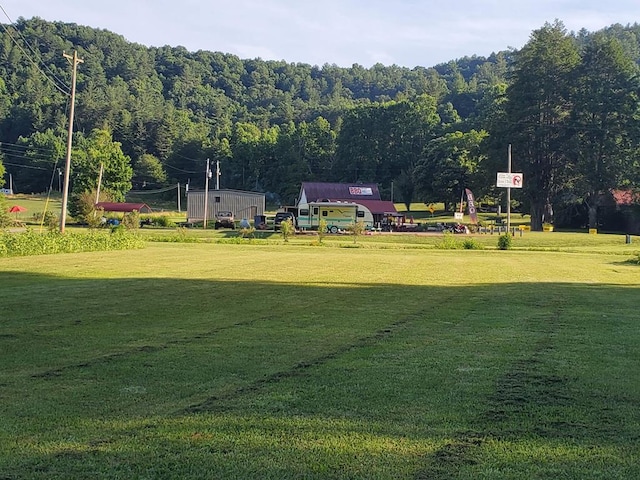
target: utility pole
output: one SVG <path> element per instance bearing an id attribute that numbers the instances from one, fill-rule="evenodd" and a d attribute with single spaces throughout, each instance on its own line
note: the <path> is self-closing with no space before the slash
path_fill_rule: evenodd
<path id="1" fill-rule="evenodd" d="M 177 205 L 178 211 L 180 214 L 181 210 L 180 197 L 181 192 L 180 188 L 180 184 L 178 181 L 177 186 Z"/>
<path id="2" fill-rule="evenodd" d="M 511 189 L 509 186 L 507 189 L 507 233 L 510 233 L 511 229 L 510 230 L 511 224 Z M 508 166 L 507 171 L 509 174 L 512 173 L 512 156 L 511 143 L 508 146 Z"/>
<path id="3" fill-rule="evenodd" d="M 219 160 L 216 160 L 216 190 L 219 190 L 219 181 L 221 173 L 220 171 Z"/>
<path id="4" fill-rule="evenodd" d="M 64 183 L 60 221 L 60 233 L 64 233 L 65 229 L 67 208 L 69 189 L 69 181 L 71 161 L 71 153 L 74 115 L 75 103 L 76 79 L 77 64 L 84 62 L 77 55 L 77 51 L 74 51 L 73 57 L 63 52 L 63 56 L 72 63 L 72 81 L 70 105 L 69 123 L 68 132 L 67 146 Z"/>
<path id="5" fill-rule="evenodd" d="M 100 167 L 99 175 L 96 193 L 96 198 L 95 203 L 97 204 L 100 200 L 99 201 L 100 195 L 101 185 L 103 174 L 104 166 L 101 162 Z"/>
<path id="6" fill-rule="evenodd" d="M 204 208 L 203 229 L 206 229 L 207 225 L 207 219 L 208 195 L 209 183 L 209 179 L 212 175 L 210 168 L 210 161 L 211 160 L 207 159 L 206 169 L 205 182 L 205 187 Z"/>

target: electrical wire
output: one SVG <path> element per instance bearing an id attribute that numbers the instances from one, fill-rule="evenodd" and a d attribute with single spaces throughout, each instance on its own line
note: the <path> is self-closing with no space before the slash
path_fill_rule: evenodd
<path id="1" fill-rule="evenodd" d="M 45 67 L 56 81 L 66 89 L 66 91 L 59 88 L 57 84 L 54 81 L 54 86 L 60 90 L 63 94 L 70 95 L 70 87 L 66 83 L 56 76 L 54 72 L 40 59 L 40 63 Z M 32 53 L 36 56 L 38 55 L 18 29 L 16 27 L 16 31 L 20 37 L 27 46 Z M 9 16 L 1 4 L 0 8 L 10 23 L 15 29 L 15 24 Z M 49 78 L 37 65 L 36 66 L 38 69 L 45 77 Z M 13 39 L 5 27 L 2 25 L 5 30 L 9 36 Z M 17 43 L 15 44 L 20 47 Z M 24 52 L 25 51 L 21 49 Z"/>
<path id="2" fill-rule="evenodd" d="M 52 79 L 51 79 L 27 53 L 11 34 L 8 29 L 1 22 L 0 25 L 11 39 L 16 46 L 22 51 L 25 56 L 47 80 L 51 82 L 53 86 L 65 96 L 69 96 L 70 92 L 63 89 Z"/>
<path id="3" fill-rule="evenodd" d="M 48 168 L 33 166 L 29 165 L 19 164 L 7 162 L 1 162 L 5 165 L 15 166 L 17 167 L 30 169 L 43 170 L 47 171 L 49 170 Z"/>
<path id="4" fill-rule="evenodd" d="M 131 190 L 126 194 L 129 195 L 149 195 L 163 193 L 169 191 L 177 189 L 177 185 L 173 185 L 171 186 L 160 189 L 154 190 Z"/>

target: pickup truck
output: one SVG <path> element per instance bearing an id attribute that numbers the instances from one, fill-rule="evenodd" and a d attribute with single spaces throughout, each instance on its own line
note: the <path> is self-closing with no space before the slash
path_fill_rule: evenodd
<path id="1" fill-rule="evenodd" d="M 297 223 L 296 218 L 293 213 L 289 212 L 277 212 L 274 219 L 274 230 L 279 230 L 280 226 L 283 221 L 290 220 L 295 229 L 297 227 Z"/>

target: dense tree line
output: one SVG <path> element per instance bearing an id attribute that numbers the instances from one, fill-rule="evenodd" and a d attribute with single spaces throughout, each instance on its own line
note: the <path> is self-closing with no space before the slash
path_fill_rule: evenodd
<path id="1" fill-rule="evenodd" d="M 95 187 L 101 162 L 106 186 L 119 198 L 131 187 L 156 189 L 175 181 L 202 187 L 206 158 L 221 162 L 221 187 L 263 191 L 280 204 L 294 202 L 302 181 L 377 182 L 388 199 L 393 189 L 397 200 L 456 203 L 464 186 L 473 188 L 476 196 L 494 198 L 503 193 L 493 187 L 496 172 L 505 170 L 507 145 L 513 144 L 514 170 L 525 172 L 525 188 L 517 199 L 532 213 L 534 229 L 551 220 L 554 205 L 587 205 L 591 222 L 597 222 L 597 208 L 606 190 L 638 186 L 638 61 L 640 57 L 640 26 L 613 26 L 600 32 L 568 34 L 560 22 L 543 25 L 520 51 L 497 52 L 489 57 L 467 57 L 429 68 L 374 65 L 368 69 L 356 64 L 349 68 L 239 58 L 222 52 L 190 52 L 181 47 L 147 48 L 107 31 L 35 18 L 4 26 L 0 32 L 0 133 L 2 161 L 20 191 L 37 192 L 58 187 L 65 151 L 71 68 L 63 53 L 76 50 L 83 62 L 78 69 L 72 179 L 74 192 Z"/>

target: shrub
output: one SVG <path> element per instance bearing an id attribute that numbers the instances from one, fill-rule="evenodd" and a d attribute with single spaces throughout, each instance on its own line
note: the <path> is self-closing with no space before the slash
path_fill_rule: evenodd
<path id="1" fill-rule="evenodd" d="M 250 226 L 250 227 L 241 228 L 238 232 L 238 236 L 241 238 L 254 238 L 256 229 L 255 228 Z"/>
<path id="2" fill-rule="evenodd" d="M 293 235 L 295 232 L 295 228 L 291 219 L 287 219 L 280 224 L 280 228 L 282 236 L 283 236 L 284 242 L 288 242 L 289 237 Z"/>
<path id="3" fill-rule="evenodd" d="M 17 233 L 6 233 L 0 234 L 0 256 L 20 256 L 97 251 L 119 250 L 143 248 L 145 243 L 139 236 L 123 231 L 112 234 L 102 231 L 91 231 L 87 233 L 61 234 L 57 232 L 50 232 L 41 234 L 27 228 L 27 232 Z"/>
<path id="4" fill-rule="evenodd" d="M 14 225 L 14 219 L 11 215 L 9 211 L 9 207 L 6 200 L 5 196 L 2 194 L 0 194 L 0 228 L 5 228 L 10 227 Z"/>
<path id="5" fill-rule="evenodd" d="M 152 225 L 160 227 L 175 227 L 175 224 L 168 215 L 159 215 L 161 216 L 156 216 L 149 219 Z"/>
<path id="6" fill-rule="evenodd" d="M 126 229 L 131 230 L 135 230 L 139 229 L 140 225 L 140 213 L 136 210 L 134 210 L 125 214 L 123 218 L 121 223 Z"/>
<path id="7" fill-rule="evenodd" d="M 104 210 L 101 208 L 96 208 L 95 202 L 96 200 L 96 192 L 95 191 L 85 191 L 79 194 L 73 195 L 69 203 L 69 210 L 72 216 L 81 222 L 86 224 L 91 228 L 97 228 L 102 226 L 102 218 L 104 215 Z M 101 192 L 100 197 L 100 201 L 111 201 L 112 199 L 107 192 Z"/>
<path id="8" fill-rule="evenodd" d="M 483 245 L 482 245 L 472 238 L 466 238 L 468 239 L 464 239 L 462 243 L 462 247 L 465 249 L 476 250 L 483 249 Z"/>
<path id="9" fill-rule="evenodd" d="M 445 232 L 443 236 L 443 240 L 438 244 L 436 246 L 437 248 L 442 249 L 461 249 L 462 244 L 456 240 L 454 234 L 450 232 Z"/>
<path id="10" fill-rule="evenodd" d="M 510 233 L 506 233 L 501 235 L 498 239 L 498 249 L 503 250 L 507 250 L 511 249 L 512 245 L 512 236 Z"/>
<path id="11" fill-rule="evenodd" d="M 318 229 L 318 240 L 321 245 L 327 233 L 327 223 L 325 219 L 321 218 L 319 222 Z"/>
<path id="12" fill-rule="evenodd" d="M 363 234 L 365 230 L 365 227 L 364 222 L 361 221 L 357 221 L 359 222 L 351 223 L 348 228 L 349 233 L 353 236 L 353 242 L 356 243 L 359 236 Z"/>
<path id="13" fill-rule="evenodd" d="M 55 213 L 51 211 L 44 212 L 39 212 L 32 215 L 33 222 L 39 224 L 44 225 L 50 231 L 56 231 L 59 227 L 59 216 Z"/>

